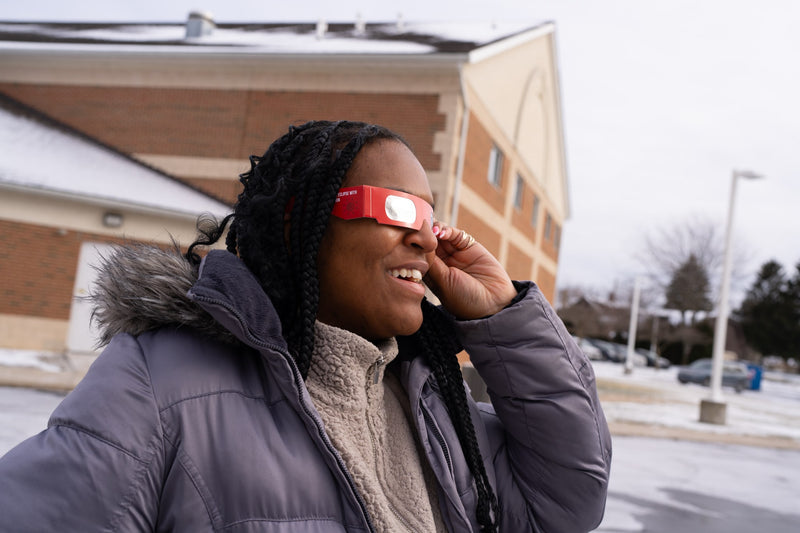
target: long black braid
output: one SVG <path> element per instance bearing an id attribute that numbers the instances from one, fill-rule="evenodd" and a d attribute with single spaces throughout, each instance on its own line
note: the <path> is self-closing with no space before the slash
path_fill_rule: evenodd
<path id="1" fill-rule="evenodd" d="M 243 187 L 232 213 L 218 224 L 199 223 L 200 235 L 187 251 L 186 258 L 196 265 L 200 260 L 194 248 L 216 244 L 231 223 L 226 239 L 226 249 L 240 257 L 257 278 L 279 315 L 290 352 L 302 376 L 307 377 L 314 345 L 315 325 L 319 302 L 319 283 L 316 263 L 317 255 L 337 194 L 356 155 L 363 146 L 380 139 L 390 139 L 407 144 L 400 136 L 383 127 L 357 122 L 316 121 L 289 128 L 288 133 L 275 141 L 262 157 L 250 156 L 251 169 L 240 176 Z M 453 351 L 451 327 L 429 303 L 423 302 L 423 327 L 410 339 L 428 359 L 455 427 L 478 492 L 478 522 L 486 532 L 496 532 L 497 501 L 489 483 L 475 435 L 459 365 Z M 290 220 L 288 239 L 286 233 L 286 220 Z"/>
<path id="2" fill-rule="evenodd" d="M 497 499 L 489 482 L 478 445 L 472 421 L 459 363 L 456 356 L 462 349 L 453 326 L 453 319 L 426 299 L 422 301 L 423 321 L 421 328 L 414 334 L 408 337 L 398 337 L 398 343 L 402 352 L 407 350 L 411 353 L 422 353 L 426 358 L 437 380 L 438 386 L 459 439 L 465 458 L 474 477 L 478 494 L 477 509 L 478 522 L 483 532 L 497 532 L 497 522 L 491 518 L 499 516 Z"/>

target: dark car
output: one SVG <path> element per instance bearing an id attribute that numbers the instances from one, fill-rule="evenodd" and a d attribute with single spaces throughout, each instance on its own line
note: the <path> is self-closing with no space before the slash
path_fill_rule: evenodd
<path id="1" fill-rule="evenodd" d="M 617 344 L 593 338 L 586 338 L 585 340 L 596 348 L 601 352 L 603 359 L 617 363 L 624 362 L 625 356 L 621 349 L 617 348 Z"/>
<path id="2" fill-rule="evenodd" d="M 622 344 L 593 338 L 584 339 L 600 350 L 603 359 L 618 363 L 625 363 L 627 358 L 627 346 Z M 646 356 L 635 351 L 633 354 L 633 364 L 636 366 L 647 366 Z"/>
<path id="3" fill-rule="evenodd" d="M 605 359 L 601 350 L 594 345 L 586 339 L 578 336 L 572 335 L 578 345 L 586 356 L 591 360 L 603 360 Z"/>
<path id="4" fill-rule="evenodd" d="M 733 361 L 724 361 L 722 371 L 722 386 L 733 387 L 737 393 L 749 387 L 751 377 L 750 372 L 746 364 Z M 697 360 L 686 367 L 681 368 L 677 375 L 678 380 L 683 384 L 690 383 L 697 383 L 705 386 L 709 386 L 711 381 L 712 365 L 712 360 L 707 358 Z"/>
<path id="5" fill-rule="evenodd" d="M 655 352 L 642 348 L 637 348 L 636 352 L 644 356 L 647 360 L 647 366 L 652 367 L 661 368 L 663 369 L 668 368 L 672 365 L 669 360 L 665 358 L 660 356 Z"/>

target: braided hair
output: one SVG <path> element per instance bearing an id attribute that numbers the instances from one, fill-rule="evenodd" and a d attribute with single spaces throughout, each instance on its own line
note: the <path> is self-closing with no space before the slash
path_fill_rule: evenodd
<path id="1" fill-rule="evenodd" d="M 316 319 L 319 305 L 319 282 L 316 263 L 318 251 L 338 192 L 354 159 L 363 146 L 381 139 L 393 140 L 408 145 L 398 134 L 380 126 L 348 121 L 315 121 L 293 127 L 273 143 L 262 157 L 250 156 L 251 169 L 239 177 L 243 187 L 232 213 L 218 223 L 198 224 L 199 236 L 186 252 L 186 258 L 195 265 L 201 261 L 194 248 L 215 244 L 230 226 L 225 242 L 228 251 L 238 256 L 255 276 L 277 310 L 291 355 L 303 378 L 307 378 L 313 351 Z M 440 312 L 425 300 L 423 307 L 423 325 L 408 341 L 427 358 L 453 422 L 478 491 L 478 521 L 483 531 L 496 532 L 497 501 L 488 480 L 471 419 L 461 373 L 452 344 L 446 345 L 442 329 L 452 327 Z"/>

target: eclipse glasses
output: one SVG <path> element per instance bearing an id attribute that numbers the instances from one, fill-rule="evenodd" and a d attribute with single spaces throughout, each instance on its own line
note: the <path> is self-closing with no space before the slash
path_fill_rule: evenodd
<path id="1" fill-rule="evenodd" d="M 433 207 L 424 200 L 416 196 L 396 190 L 364 185 L 354 187 L 343 188 L 339 190 L 332 213 L 339 218 L 347 220 L 359 218 L 372 218 L 381 224 L 396 226 L 419 230 L 427 220 L 433 228 Z"/>

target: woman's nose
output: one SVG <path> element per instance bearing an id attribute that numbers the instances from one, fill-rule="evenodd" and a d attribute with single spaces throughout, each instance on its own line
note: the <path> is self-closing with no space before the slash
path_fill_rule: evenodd
<path id="1" fill-rule="evenodd" d="M 419 248 L 426 253 L 435 251 L 438 244 L 437 238 L 435 236 L 430 222 L 426 220 L 419 230 L 411 231 L 406 235 L 406 242 L 412 246 Z"/>

